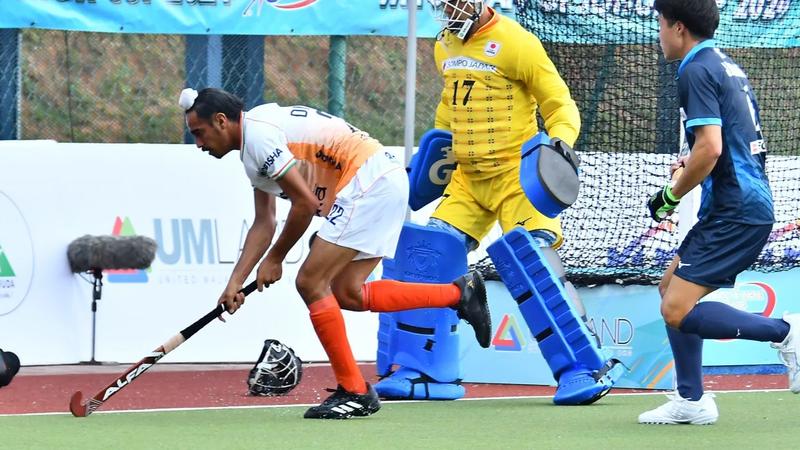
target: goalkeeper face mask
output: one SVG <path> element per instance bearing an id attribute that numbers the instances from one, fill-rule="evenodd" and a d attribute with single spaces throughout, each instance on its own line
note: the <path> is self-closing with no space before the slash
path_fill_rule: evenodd
<path id="1" fill-rule="evenodd" d="M 20 368 L 20 361 L 16 354 L 12 352 L 5 352 L 0 348 L 0 387 L 8 385 L 16 374 L 17 374 Z"/>
<path id="2" fill-rule="evenodd" d="M 302 361 L 295 354 L 291 348 L 273 339 L 267 339 L 264 344 L 260 357 L 249 373 L 247 381 L 249 394 L 259 396 L 274 396 L 286 394 L 298 385 L 302 376 Z"/>
<path id="3" fill-rule="evenodd" d="M 473 26 L 478 20 L 484 8 L 484 0 L 428 0 L 434 10 L 434 18 L 443 25 L 438 37 L 441 37 L 445 30 L 449 31 L 462 40 L 467 39 Z"/>

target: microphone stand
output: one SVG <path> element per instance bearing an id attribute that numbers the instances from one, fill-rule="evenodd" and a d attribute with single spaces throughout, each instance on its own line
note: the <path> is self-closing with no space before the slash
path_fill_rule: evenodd
<path id="1" fill-rule="evenodd" d="M 91 355 L 91 360 L 82 362 L 84 364 L 97 365 L 102 364 L 95 359 L 96 335 L 96 323 L 97 301 L 101 299 L 103 282 L 102 281 L 103 276 L 102 273 L 102 269 L 95 268 L 89 271 L 93 278 L 92 297 L 92 303 L 91 307 L 92 315 L 92 332 Z"/>

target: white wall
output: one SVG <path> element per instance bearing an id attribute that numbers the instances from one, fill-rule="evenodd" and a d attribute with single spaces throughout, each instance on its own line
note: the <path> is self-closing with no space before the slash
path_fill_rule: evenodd
<path id="1" fill-rule="evenodd" d="M 91 350 L 91 285 L 70 272 L 65 251 L 70 242 L 83 235 L 111 234 L 117 218 L 129 221 L 136 234 L 155 237 L 160 223 L 159 252 L 144 283 L 114 282 L 106 277 L 97 315 L 97 360 L 134 362 L 214 307 L 229 275 L 253 215 L 252 192 L 236 152 L 218 161 L 187 145 L 61 144 L 50 141 L 10 141 L 0 143 L 0 246 L 14 274 L 0 273 L 0 347 L 20 354 L 24 365 L 70 363 L 89 359 Z M 289 253 L 282 280 L 262 293 L 251 294 L 244 308 L 225 323 L 214 322 L 169 356 L 165 361 L 253 361 L 258 355 L 264 338 L 277 338 L 294 347 L 303 360 L 327 360 L 311 326 L 306 309 L 295 290 L 293 280 L 308 250 L 306 237 Z M 345 313 L 350 339 L 357 360 L 375 359 L 377 315 Z M 278 217 L 285 217 L 289 202 L 279 201 Z M 320 226 L 316 220 L 310 229 Z"/>

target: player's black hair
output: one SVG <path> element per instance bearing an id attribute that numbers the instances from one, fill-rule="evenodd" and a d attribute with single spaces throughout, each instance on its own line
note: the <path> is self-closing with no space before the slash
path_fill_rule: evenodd
<path id="1" fill-rule="evenodd" d="M 655 0 L 653 8 L 671 25 L 678 21 L 684 24 L 694 37 L 701 39 L 712 39 L 719 24 L 720 19 L 716 0 Z"/>
<path id="2" fill-rule="evenodd" d="M 238 123 L 240 119 L 240 113 L 242 112 L 244 105 L 243 101 L 236 96 L 224 90 L 216 88 L 206 88 L 199 91 L 198 95 L 192 107 L 185 111 L 187 114 L 192 111 L 196 112 L 197 117 L 202 119 L 209 120 L 217 113 L 223 113 L 230 120 Z"/>

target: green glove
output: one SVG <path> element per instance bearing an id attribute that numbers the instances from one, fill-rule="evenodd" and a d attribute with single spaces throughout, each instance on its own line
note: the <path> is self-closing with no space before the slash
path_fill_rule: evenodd
<path id="1" fill-rule="evenodd" d="M 672 192 L 671 186 L 668 184 L 662 189 L 652 195 L 647 203 L 651 218 L 656 222 L 660 222 L 670 215 L 680 202 L 680 198 L 676 197 Z"/>

